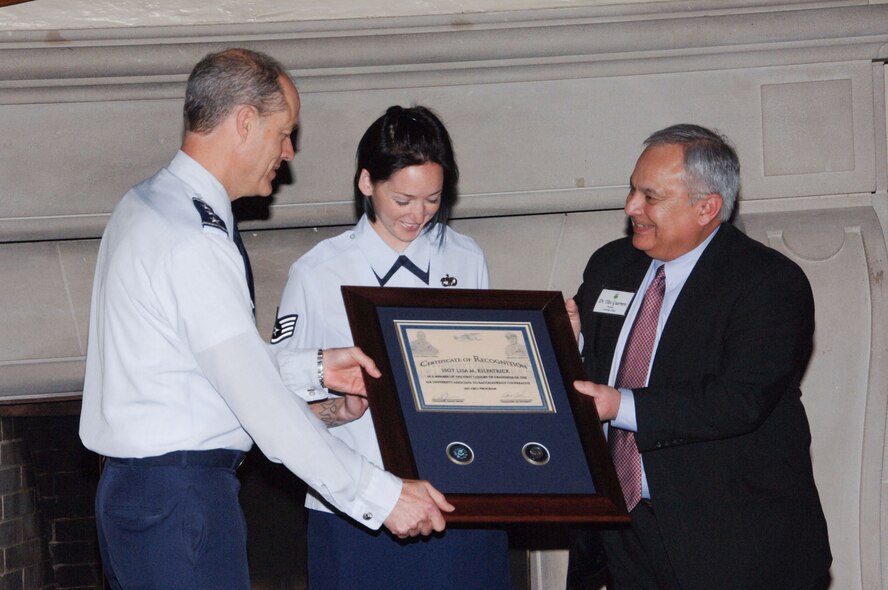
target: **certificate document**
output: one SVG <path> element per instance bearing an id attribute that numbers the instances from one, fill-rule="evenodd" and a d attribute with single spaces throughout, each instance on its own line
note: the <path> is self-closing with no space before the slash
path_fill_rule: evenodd
<path id="1" fill-rule="evenodd" d="M 533 412 L 552 413 L 556 411 L 531 324 L 527 323 L 488 322 L 415 321 L 395 320 L 397 334 L 417 411 L 460 412 Z"/>
<path id="2" fill-rule="evenodd" d="M 378 379 L 365 379 L 370 409 L 385 468 L 401 478 L 431 480 L 457 508 L 447 515 L 448 522 L 472 523 L 525 522 L 630 522 L 593 398 L 580 394 L 571 384 L 585 374 L 562 293 L 555 291 L 534 291 L 342 286 L 342 292 L 355 344 L 375 360 L 381 373 Z"/>

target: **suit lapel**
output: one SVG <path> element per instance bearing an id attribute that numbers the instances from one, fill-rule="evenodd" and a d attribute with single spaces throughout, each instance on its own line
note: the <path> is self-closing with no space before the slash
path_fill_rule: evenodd
<path id="1" fill-rule="evenodd" d="M 654 383 L 662 376 L 676 375 L 675 368 L 681 364 L 682 345 L 690 337 L 688 332 L 699 329 L 699 318 L 703 309 L 708 309 L 713 305 L 719 305 L 718 299 L 723 287 L 719 284 L 723 277 L 721 271 L 730 263 L 727 252 L 736 237 L 737 229 L 725 223 L 700 257 L 688 278 L 673 306 L 657 346 L 656 354 L 651 371 L 650 383 Z"/>
<path id="2" fill-rule="evenodd" d="M 596 324 L 595 345 L 601 359 L 608 359 L 609 362 L 598 363 L 593 379 L 601 383 L 607 383 L 617 342 L 625 321 L 625 316 L 620 316 L 601 314 L 595 314 L 598 318 Z M 630 292 L 635 294 L 634 298 L 639 296 L 638 289 L 651 262 L 650 258 L 632 247 L 630 242 L 631 253 L 628 260 L 624 263 L 619 263 L 613 266 L 613 271 L 603 279 L 602 289 Z"/>

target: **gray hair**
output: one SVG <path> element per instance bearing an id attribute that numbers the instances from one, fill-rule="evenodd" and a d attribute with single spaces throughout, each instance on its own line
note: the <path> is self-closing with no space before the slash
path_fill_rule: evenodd
<path id="1" fill-rule="evenodd" d="M 692 204 L 711 192 L 722 195 L 723 205 L 720 216 L 722 222 L 730 220 L 737 200 L 740 188 L 740 166 L 737 154 L 725 136 L 700 126 L 691 124 L 677 124 L 655 132 L 643 142 L 646 147 L 665 145 L 680 145 L 684 152 L 684 181 L 691 195 Z"/>
<path id="2" fill-rule="evenodd" d="M 246 105 L 256 108 L 260 116 L 285 109 L 287 105 L 278 77 L 287 74 L 281 64 L 266 54 L 242 48 L 234 48 L 206 55 L 193 69 L 187 81 L 184 114 L 185 130 L 194 133 L 207 133 L 215 129 L 221 121 L 239 106 Z"/>

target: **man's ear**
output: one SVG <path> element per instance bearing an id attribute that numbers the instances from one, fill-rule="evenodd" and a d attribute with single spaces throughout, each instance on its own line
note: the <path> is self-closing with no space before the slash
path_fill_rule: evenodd
<path id="1" fill-rule="evenodd" d="M 259 114 L 255 107 L 247 105 L 241 105 L 235 112 L 234 120 L 236 128 L 236 132 L 242 143 L 246 141 L 249 135 L 255 128 L 258 122 Z"/>
<path id="2" fill-rule="evenodd" d="M 366 169 L 362 169 L 360 175 L 359 174 L 358 187 L 359 189 L 364 196 L 369 198 L 372 194 L 373 188 L 373 184 L 370 175 L 369 171 Z"/>
<path id="3" fill-rule="evenodd" d="M 714 219 L 719 218 L 723 205 L 723 198 L 721 194 L 717 193 L 709 193 L 701 198 L 698 202 L 698 218 L 701 226 L 707 225 Z"/>

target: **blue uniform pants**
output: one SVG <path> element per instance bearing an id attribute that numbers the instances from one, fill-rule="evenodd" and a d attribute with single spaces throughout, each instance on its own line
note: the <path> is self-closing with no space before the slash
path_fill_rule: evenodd
<path id="1" fill-rule="evenodd" d="M 246 526 L 238 499 L 239 483 L 235 472 L 243 457 L 243 452 L 229 450 L 181 451 L 144 459 L 108 459 L 102 472 L 96 496 L 96 521 L 103 567 L 112 590 L 250 590 L 246 548 Z"/>
<path id="2" fill-rule="evenodd" d="M 494 529 L 472 529 L 450 526 L 442 533 L 405 540 L 398 539 L 385 530 L 371 531 L 340 516 L 316 510 L 308 510 L 308 532 L 309 590 L 512 590 L 508 554 L 508 538 L 505 531 Z"/>

